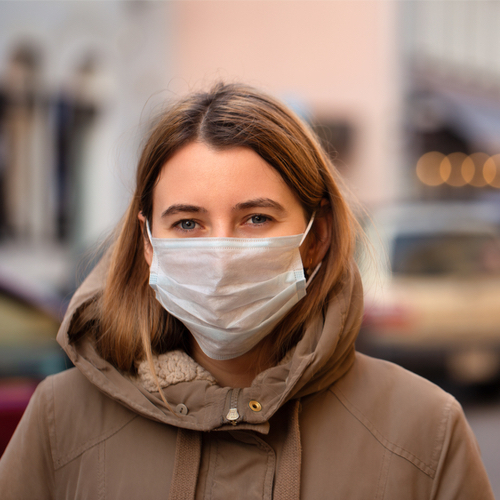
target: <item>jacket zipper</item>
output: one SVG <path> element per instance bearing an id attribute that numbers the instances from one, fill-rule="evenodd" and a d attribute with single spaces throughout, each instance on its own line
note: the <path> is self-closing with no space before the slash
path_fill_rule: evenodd
<path id="1" fill-rule="evenodd" d="M 226 416 L 226 420 L 228 420 L 232 425 L 236 425 L 239 418 L 240 417 L 238 411 L 237 407 L 238 403 L 238 396 L 240 391 L 240 387 L 235 389 L 231 389 L 230 394 L 230 407 L 228 412 Z"/>

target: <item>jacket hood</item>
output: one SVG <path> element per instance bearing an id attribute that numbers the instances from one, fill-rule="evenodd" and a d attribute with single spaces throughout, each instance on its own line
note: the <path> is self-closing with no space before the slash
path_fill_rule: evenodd
<path id="1" fill-rule="evenodd" d="M 170 405 L 170 410 L 160 398 L 146 362 L 139 364 L 139 376 L 135 378 L 121 372 L 97 354 L 89 335 L 71 344 L 67 333 L 73 317 L 78 309 L 102 290 L 105 281 L 109 260 L 109 251 L 94 269 L 73 296 L 59 331 L 57 339 L 73 363 L 89 381 L 105 394 L 142 416 L 182 428 L 205 431 L 217 429 L 234 429 L 235 422 L 241 430 L 246 428 L 268 433 L 268 419 L 289 400 L 300 398 L 324 390 L 346 373 L 353 364 L 355 355 L 355 342 L 362 319 L 363 309 L 363 294 L 359 272 L 354 264 L 346 274 L 341 288 L 331 300 L 324 314 L 312 319 L 295 348 L 279 364 L 264 371 L 257 376 L 249 388 L 237 389 L 219 386 L 210 374 L 183 352 L 176 351 L 155 357 L 155 368 L 166 398 Z M 226 417 L 231 407 L 236 410 L 236 419 L 231 422 Z"/>

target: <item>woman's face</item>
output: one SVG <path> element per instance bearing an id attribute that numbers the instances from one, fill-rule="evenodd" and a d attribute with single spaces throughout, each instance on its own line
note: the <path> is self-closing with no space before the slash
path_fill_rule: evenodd
<path id="1" fill-rule="evenodd" d="M 214 150 L 202 143 L 194 142 L 183 147 L 164 165 L 153 193 L 152 235 L 157 238 L 216 237 L 260 238 L 293 235 L 303 233 L 307 224 L 303 208 L 297 198 L 278 173 L 252 149 L 241 147 L 225 150 Z"/>

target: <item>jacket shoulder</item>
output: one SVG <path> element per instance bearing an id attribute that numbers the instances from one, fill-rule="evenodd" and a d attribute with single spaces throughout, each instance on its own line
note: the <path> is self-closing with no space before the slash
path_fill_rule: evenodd
<path id="1" fill-rule="evenodd" d="M 49 425 L 50 440 L 55 469 L 59 468 L 80 455 L 90 448 L 107 439 L 136 418 L 138 415 L 98 390 L 76 367 L 47 378 L 41 388 L 45 395 Z"/>
<path id="2" fill-rule="evenodd" d="M 370 357 L 357 353 L 355 363 L 350 371 L 330 389 L 348 411 L 387 449 L 412 463 L 423 472 L 431 477 L 436 475 L 448 435 L 456 420 L 461 420 L 466 425 L 462 409 L 456 399 L 431 382 L 392 363 Z"/>

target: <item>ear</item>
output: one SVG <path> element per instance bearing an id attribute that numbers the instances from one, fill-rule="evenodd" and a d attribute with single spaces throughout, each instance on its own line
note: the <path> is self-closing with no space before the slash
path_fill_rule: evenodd
<path id="1" fill-rule="evenodd" d="M 142 212 L 138 212 L 138 218 L 140 222 L 141 226 L 141 230 L 143 237 L 144 252 L 144 256 L 148 266 L 151 266 L 153 258 L 153 249 L 151 243 L 147 234 L 146 223 L 146 219 Z"/>
<path id="2" fill-rule="evenodd" d="M 332 215 L 329 200 L 323 199 L 320 204 L 320 208 L 316 213 L 312 228 L 306 240 L 306 245 L 302 257 L 305 270 L 312 272 L 315 268 L 324 258 L 331 244 L 332 234 Z"/>

